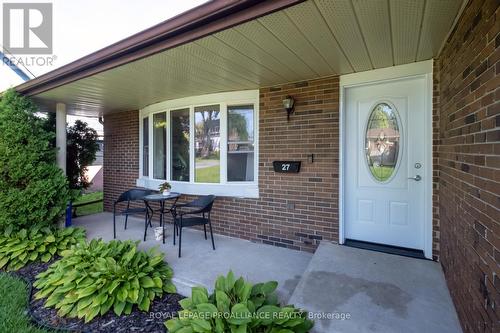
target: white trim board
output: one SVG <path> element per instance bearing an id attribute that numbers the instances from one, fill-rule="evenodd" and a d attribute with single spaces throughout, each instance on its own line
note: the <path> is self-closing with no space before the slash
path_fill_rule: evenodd
<path id="1" fill-rule="evenodd" d="M 388 81 L 388 80 L 405 78 L 420 75 L 432 74 L 433 68 L 433 60 L 428 60 L 426 61 L 418 62 L 402 65 L 378 69 L 344 75 L 340 76 L 340 88 L 346 88 L 352 86 L 356 86 L 375 83 L 382 81 Z"/>
<path id="2" fill-rule="evenodd" d="M 344 202 L 345 186 L 344 188 L 345 158 L 345 90 L 351 87 L 374 84 L 388 81 L 406 79 L 412 77 L 421 76 L 425 77 L 427 82 L 426 99 L 427 111 L 425 117 L 426 126 L 424 136 L 427 142 L 425 154 L 430 162 L 426 169 L 425 197 L 425 214 L 426 220 L 424 223 L 424 254 L 426 258 L 432 259 L 432 244 L 433 240 L 432 233 L 432 177 L 433 173 L 432 156 L 432 100 L 433 60 L 419 62 L 397 66 L 350 74 L 340 76 L 339 91 L 339 118 L 340 122 L 339 135 L 339 145 L 340 143 L 339 155 L 339 244 L 344 244 L 345 240 Z"/>

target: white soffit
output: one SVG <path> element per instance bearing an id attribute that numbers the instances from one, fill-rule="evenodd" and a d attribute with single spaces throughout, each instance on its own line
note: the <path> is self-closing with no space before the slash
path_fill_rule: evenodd
<path id="1" fill-rule="evenodd" d="M 430 59 L 436 56 L 465 0 L 311 0 L 178 47 L 53 89 L 36 96 L 40 103 L 49 107 L 56 102 L 67 102 L 69 114 L 86 115 L 100 115 L 112 112 L 137 109 L 165 100 L 210 93 L 250 89 L 338 74 L 345 74 L 409 63 Z"/>
<path id="2" fill-rule="evenodd" d="M 418 59 L 429 59 L 436 55 L 436 52 L 439 52 L 442 46 L 444 41 L 447 37 L 456 15 L 450 15 L 450 13 L 458 13 L 463 5 L 462 1 L 452 0 L 441 0 L 437 1 L 427 1 L 423 19 L 422 30 L 420 37 L 420 45 L 417 56 Z"/>

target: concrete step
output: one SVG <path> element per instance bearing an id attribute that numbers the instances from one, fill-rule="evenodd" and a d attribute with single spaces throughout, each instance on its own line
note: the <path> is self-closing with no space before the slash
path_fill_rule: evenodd
<path id="1" fill-rule="evenodd" d="M 440 264 L 432 261 L 412 258 L 347 247 L 322 241 L 288 302 L 309 311 L 324 319 L 316 319 L 313 332 L 319 333 L 346 332 L 382 332 L 386 333 L 397 332 L 414 333 L 427 332 L 462 332 L 457 315 L 444 279 Z"/>

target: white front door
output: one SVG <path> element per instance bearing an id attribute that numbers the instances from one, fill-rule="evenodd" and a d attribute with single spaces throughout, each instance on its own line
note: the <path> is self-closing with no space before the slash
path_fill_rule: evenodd
<path id="1" fill-rule="evenodd" d="M 345 93 L 345 179 L 345 238 L 376 243 L 423 250 L 425 246 L 425 182 L 430 181 L 429 176 L 425 171 L 431 162 L 426 153 L 431 144 L 425 133 L 426 112 L 428 112 L 426 98 L 427 81 L 425 77 L 415 77 L 346 88 Z"/>

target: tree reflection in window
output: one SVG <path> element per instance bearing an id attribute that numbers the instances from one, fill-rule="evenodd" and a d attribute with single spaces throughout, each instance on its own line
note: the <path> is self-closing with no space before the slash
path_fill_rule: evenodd
<path id="1" fill-rule="evenodd" d="M 166 113 L 162 112 L 153 115 L 153 152 L 154 156 L 153 163 L 153 177 L 156 179 L 166 179 L 166 156 L 167 152 L 166 143 L 166 128 L 167 124 L 166 119 Z"/>
<path id="2" fill-rule="evenodd" d="M 254 114 L 253 105 L 242 105 L 240 106 L 228 106 L 228 144 L 227 167 L 227 181 L 254 181 Z"/>
<path id="3" fill-rule="evenodd" d="M 190 182 L 190 155 L 189 151 L 190 139 L 190 123 L 189 108 L 188 108 L 171 111 L 171 131 L 172 143 L 171 166 L 171 179 L 177 181 L 183 181 Z"/>
<path id="4" fill-rule="evenodd" d="M 374 179 L 380 182 L 385 182 L 390 179 L 394 172 L 398 161 L 400 140 L 400 128 L 396 111 L 391 106 L 386 103 L 379 103 L 374 107 L 369 116 L 365 137 L 365 153 L 369 169 Z"/>
<path id="5" fill-rule="evenodd" d="M 212 183 L 220 183 L 220 105 L 212 105 L 210 106 L 203 106 L 195 107 L 195 182 Z"/>

